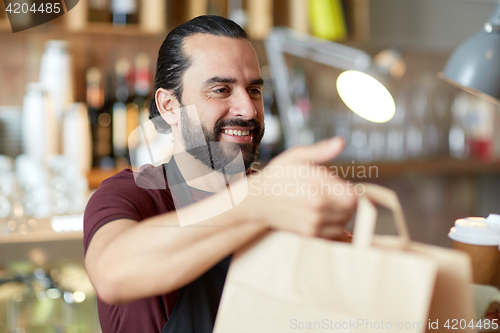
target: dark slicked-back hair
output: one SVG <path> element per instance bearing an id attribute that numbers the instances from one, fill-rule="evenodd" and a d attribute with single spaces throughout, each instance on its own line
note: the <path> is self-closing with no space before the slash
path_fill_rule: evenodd
<path id="1" fill-rule="evenodd" d="M 212 15 L 206 15 L 197 17 L 174 28 L 167 36 L 159 50 L 155 80 L 154 92 L 160 88 L 172 90 L 174 95 L 180 103 L 183 89 L 182 84 L 182 78 L 185 72 L 190 67 L 190 60 L 183 51 L 183 43 L 186 37 L 199 33 L 234 38 L 241 38 L 248 39 L 247 33 L 237 24 L 231 20 L 223 17 Z M 160 116 L 156 103 L 154 93 L 149 105 L 150 117 L 153 121 L 157 130 L 162 133 L 166 133 L 170 132 L 171 128 Z"/>

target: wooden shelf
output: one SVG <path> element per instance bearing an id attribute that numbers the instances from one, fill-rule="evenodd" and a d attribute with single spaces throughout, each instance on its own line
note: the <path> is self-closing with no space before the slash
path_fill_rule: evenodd
<path id="1" fill-rule="evenodd" d="M 37 242 L 51 242 L 55 241 L 76 240 L 83 240 L 83 232 L 79 231 L 57 232 L 52 229 L 50 219 L 36 219 L 37 223 L 37 227 L 36 230 L 25 233 L 27 234 L 22 234 L 15 232 L 8 234 L 0 234 L 0 244 L 26 243 Z"/>
<path id="2" fill-rule="evenodd" d="M 144 31 L 139 25 L 116 26 L 111 23 L 100 23 L 92 22 L 87 24 L 87 26 L 83 30 L 79 31 L 75 31 L 72 33 L 93 34 L 100 34 L 122 36 L 165 36 L 167 32 L 163 33 L 152 33 Z"/>
<path id="3" fill-rule="evenodd" d="M 359 164 L 347 163 L 329 164 L 330 170 L 337 170 L 340 176 L 344 178 L 359 181 L 382 178 L 397 177 L 409 175 L 448 176 L 454 176 L 477 175 L 489 173 L 500 173 L 500 161 L 462 160 L 446 159 L 442 159 L 398 162 L 387 162 L 381 163 Z M 37 226 L 36 230 L 25 234 L 14 233 L 8 234 L 0 234 L 0 244 L 18 243 L 41 242 L 72 240 L 80 240 L 84 237 L 82 231 L 57 232 L 52 229 L 50 219 L 37 219 Z M 104 170 L 95 168 L 88 174 L 89 186 L 96 189 L 103 180 L 110 177 L 120 171 L 119 169 Z M 360 177 L 358 173 L 364 171 L 364 176 Z M 263 163 L 259 168 L 264 168 Z"/>
<path id="4" fill-rule="evenodd" d="M 52 27 L 43 25 L 24 30 L 25 33 L 30 34 L 34 34 L 42 32 L 45 33 L 56 33 L 60 36 L 85 35 L 107 35 L 119 37 L 121 36 L 128 37 L 158 37 L 164 38 L 167 33 L 153 33 L 145 31 L 138 25 L 133 25 L 118 27 L 110 23 L 96 23 L 92 22 L 87 24 L 86 27 L 80 30 L 73 30 L 61 29 L 61 27 L 56 26 Z M 0 19 L 0 32 L 8 32 L 12 33 L 12 30 L 9 21 Z"/>
<path id="5" fill-rule="evenodd" d="M 56 20 L 63 22 L 63 27 L 48 28 L 44 23 L 43 32 L 54 29 L 57 33 L 74 33 L 109 34 L 119 36 L 141 36 L 145 35 L 158 36 L 165 36 L 167 32 L 166 22 L 172 19 L 173 27 L 198 15 L 208 14 L 210 6 L 206 0 L 190 0 L 181 5 L 174 3 L 166 10 L 167 3 L 162 0 L 140 0 L 141 11 L 139 17 L 140 24 L 118 27 L 110 23 L 88 22 L 88 0 L 80 0 L 78 6 Z M 289 0 L 272 1 L 266 0 L 258 0 L 245 3 L 244 8 L 248 14 L 248 25 L 247 29 L 253 40 L 262 40 L 269 32 L 273 26 L 286 26 L 305 33 L 310 33 L 309 24 L 309 18 L 307 14 L 307 1 Z M 344 11 L 351 32 L 348 40 L 366 41 L 369 37 L 369 0 L 346 0 Z M 223 0 L 212 1 L 211 6 L 218 1 L 216 14 L 227 16 L 227 2 Z M 7 18 L 0 18 L 0 31 L 11 31 L 10 25 Z M 33 27 L 25 31 L 33 30 Z"/>
<path id="6" fill-rule="evenodd" d="M 99 186 L 101 182 L 117 173 L 121 171 L 120 169 L 107 169 L 93 168 L 87 176 L 87 179 L 89 186 L 90 189 L 97 189 Z"/>

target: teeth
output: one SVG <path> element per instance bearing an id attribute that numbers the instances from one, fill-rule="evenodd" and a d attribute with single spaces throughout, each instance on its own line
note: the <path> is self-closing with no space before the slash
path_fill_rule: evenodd
<path id="1" fill-rule="evenodd" d="M 232 130 L 224 130 L 222 131 L 226 134 L 237 136 L 244 136 L 249 135 L 250 131 Z"/>

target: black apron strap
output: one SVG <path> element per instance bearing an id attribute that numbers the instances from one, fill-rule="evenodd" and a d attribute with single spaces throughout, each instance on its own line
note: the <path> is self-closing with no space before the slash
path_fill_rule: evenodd
<path id="1" fill-rule="evenodd" d="M 219 263 L 193 282 L 180 289 L 179 296 L 172 313 L 161 333 L 212 333 L 218 308 L 231 258 L 227 257 Z"/>
<path id="2" fill-rule="evenodd" d="M 173 155 L 169 162 L 166 166 L 166 173 L 167 179 L 171 193 L 177 198 L 181 206 L 185 207 L 195 202 L 192 197 L 192 196 L 187 184 L 182 175 L 175 161 L 174 157 Z"/>
<path id="3" fill-rule="evenodd" d="M 228 256 L 197 279 L 179 290 L 179 297 L 169 318 L 161 333 L 210 333 L 212 332 L 228 268 L 231 260 L 231 256 Z M 184 207 L 194 202 L 191 192 L 177 166 L 173 156 L 166 166 L 166 172 L 167 179 L 172 195 L 176 196 L 181 206 Z"/>

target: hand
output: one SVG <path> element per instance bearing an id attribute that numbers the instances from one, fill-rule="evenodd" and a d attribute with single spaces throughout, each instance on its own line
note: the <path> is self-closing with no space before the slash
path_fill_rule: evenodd
<path id="1" fill-rule="evenodd" d="M 344 140 L 337 137 L 322 141 L 310 146 L 294 147 L 281 154 L 271 161 L 269 165 L 248 177 L 249 187 L 248 213 L 264 221 L 272 228 L 286 230 L 305 235 L 333 239 L 344 236 L 344 229 L 354 213 L 357 202 L 357 197 L 354 191 L 353 184 L 337 177 L 332 170 L 323 164 L 339 156 L 344 147 Z"/>

